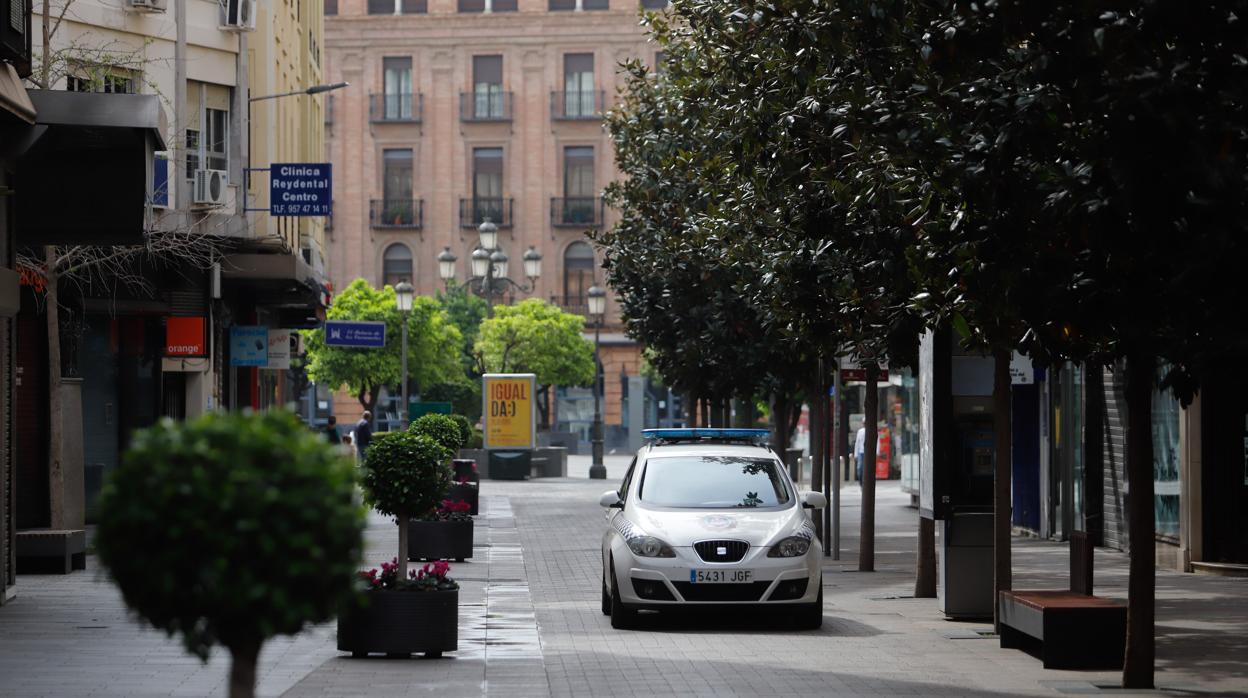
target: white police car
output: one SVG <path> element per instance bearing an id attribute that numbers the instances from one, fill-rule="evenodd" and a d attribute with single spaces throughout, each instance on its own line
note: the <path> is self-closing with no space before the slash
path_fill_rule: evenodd
<path id="1" fill-rule="evenodd" d="M 604 493 L 599 502 L 607 509 L 608 528 L 603 538 L 602 613 L 611 616 L 613 628 L 630 628 L 639 610 L 706 605 L 758 605 L 786 611 L 797 628 L 820 628 L 822 621 L 821 547 L 806 509 L 826 507 L 826 498 L 819 492 L 798 493 L 778 455 L 760 442 L 768 438 L 766 429 L 644 429 L 647 441 L 630 466 L 619 490 Z"/>

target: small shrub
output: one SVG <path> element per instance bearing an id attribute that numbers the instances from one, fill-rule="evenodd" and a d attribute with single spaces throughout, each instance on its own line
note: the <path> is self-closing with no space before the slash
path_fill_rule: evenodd
<path id="1" fill-rule="evenodd" d="M 381 513 L 396 516 L 422 515 L 437 508 L 452 484 L 453 472 L 449 464 L 449 451 L 432 438 L 424 434 L 411 431 L 387 433 L 373 441 L 363 468 L 362 482 L 368 502 Z"/>
<path id="2" fill-rule="evenodd" d="M 457 454 L 464 442 L 460 425 L 451 415 L 437 414 L 427 414 L 418 418 L 410 425 L 409 430 L 414 433 L 428 435 L 452 454 Z"/>
<path id="3" fill-rule="evenodd" d="M 472 424 L 467 417 L 461 414 L 454 414 L 450 417 L 454 419 L 459 426 L 461 435 L 461 449 L 467 447 L 471 441 L 474 432 Z"/>

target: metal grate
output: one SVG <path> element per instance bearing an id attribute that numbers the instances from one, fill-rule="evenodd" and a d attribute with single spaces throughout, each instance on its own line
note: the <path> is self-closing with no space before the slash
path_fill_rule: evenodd
<path id="1" fill-rule="evenodd" d="M 701 559 L 706 562 L 721 563 L 728 563 L 741 561 L 749 549 L 749 542 L 734 540 L 709 540 L 696 542 L 694 547 Z"/>
<path id="2" fill-rule="evenodd" d="M 769 586 L 771 582 L 762 582 L 727 584 L 695 584 L 688 582 L 672 582 L 677 590 L 686 601 L 697 602 L 759 601 Z"/>

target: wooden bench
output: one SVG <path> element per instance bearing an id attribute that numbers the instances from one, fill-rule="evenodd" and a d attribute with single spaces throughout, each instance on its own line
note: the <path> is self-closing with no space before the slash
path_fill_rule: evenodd
<path id="1" fill-rule="evenodd" d="M 85 530 L 32 529 L 17 531 L 15 545 L 16 571 L 20 574 L 34 574 L 45 573 L 68 574 L 72 571 L 85 569 Z"/>
<path id="2" fill-rule="evenodd" d="M 1127 607 L 1120 602 L 1092 595 L 1092 548 L 1082 531 L 1071 536 L 1071 590 L 1001 591 L 998 600 L 1000 646 L 1005 648 L 1033 649 L 1037 644 L 1044 668 L 1087 669 L 1107 669 L 1122 668 L 1124 657 Z"/>

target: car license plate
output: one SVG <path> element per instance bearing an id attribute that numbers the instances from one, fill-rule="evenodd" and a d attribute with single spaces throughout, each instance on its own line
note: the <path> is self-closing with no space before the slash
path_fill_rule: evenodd
<path id="1" fill-rule="evenodd" d="M 718 583 L 752 583 L 752 570 L 725 569 L 721 570 L 690 570 L 690 582 L 695 584 Z"/>

